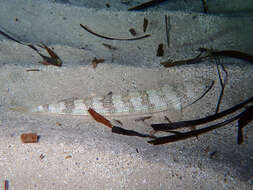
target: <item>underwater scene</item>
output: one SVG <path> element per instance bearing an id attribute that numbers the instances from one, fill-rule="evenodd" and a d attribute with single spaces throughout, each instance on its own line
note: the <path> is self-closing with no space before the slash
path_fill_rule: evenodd
<path id="1" fill-rule="evenodd" d="M 200 0 L 196 1 L 184 0 L 108 0 L 102 1 L 74 0 L 0 0 L 0 171 L 1 189 L 188 189 L 253 189 L 253 183 L 253 4 L 252 0 L 239 1 L 235 0 Z"/>

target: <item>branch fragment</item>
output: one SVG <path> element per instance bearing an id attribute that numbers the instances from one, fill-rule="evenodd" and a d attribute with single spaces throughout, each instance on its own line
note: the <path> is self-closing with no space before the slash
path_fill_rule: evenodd
<path id="1" fill-rule="evenodd" d="M 97 33 L 88 28 L 88 27 L 81 24 L 80 25 L 81 27 L 88 32 L 98 37 L 109 40 L 115 40 L 124 41 L 128 41 L 139 40 L 145 38 L 150 37 L 150 34 L 146 34 L 146 35 L 133 38 L 118 38 L 108 37 Z"/>
<path id="2" fill-rule="evenodd" d="M 109 120 L 108 120 L 104 117 L 91 108 L 89 108 L 88 111 L 93 118 L 95 120 L 100 123 L 101 123 L 110 128 L 114 127 L 113 126 Z"/>
<path id="3" fill-rule="evenodd" d="M 39 63 L 46 65 L 62 66 L 62 60 L 58 57 L 56 53 L 44 44 L 39 45 L 40 47 L 45 49 L 48 53 L 51 56 L 49 57 L 44 55 L 40 53 L 40 52 L 34 45 L 29 43 L 25 43 L 15 38 L 0 30 L 0 34 L 1 34 L 9 39 L 18 43 L 25 46 L 29 47 L 38 53 L 43 59 L 43 61 Z"/>
<path id="4" fill-rule="evenodd" d="M 236 105 L 226 110 L 219 113 L 215 114 L 202 118 L 194 120 L 182 121 L 169 123 L 151 124 L 151 127 L 156 131 L 164 131 L 177 129 L 181 128 L 185 128 L 199 125 L 203 124 L 216 120 L 233 113 L 244 107 L 246 105 L 251 102 L 253 102 L 253 97 L 251 97 L 243 102 Z"/>
<path id="5" fill-rule="evenodd" d="M 149 1 L 145 3 L 139 5 L 128 9 L 130 11 L 135 10 L 139 10 L 150 7 L 163 2 L 168 1 L 166 0 L 153 0 Z"/>
<path id="6" fill-rule="evenodd" d="M 160 145 L 162 144 L 174 142 L 187 139 L 190 138 L 195 137 L 208 132 L 226 125 L 238 119 L 243 115 L 241 114 L 240 114 L 236 116 L 223 122 L 213 125 L 200 129 L 188 132 L 178 134 L 174 135 L 157 138 L 154 140 L 148 141 L 148 143 L 155 145 Z"/>

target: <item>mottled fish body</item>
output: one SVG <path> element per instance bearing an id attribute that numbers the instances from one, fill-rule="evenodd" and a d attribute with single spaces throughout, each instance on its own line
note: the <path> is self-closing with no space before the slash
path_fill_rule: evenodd
<path id="1" fill-rule="evenodd" d="M 170 109 L 179 110 L 183 107 L 188 105 L 202 95 L 207 88 L 208 85 L 207 82 L 201 83 L 194 81 L 194 85 L 192 82 L 187 81 L 183 86 L 175 85 L 165 85 L 157 89 L 143 90 L 131 92 L 126 92 L 122 94 L 118 95 L 114 95 L 112 92 L 102 97 L 98 97 L 78 98 L 71 98 L 59 101 L 55 103 L 51 104 L 40 105 L 34 109 L 30 110 L 31 112 L 50 113 L 60 114 L 79 115 L 89 115 L 88 110 L 90 108 L 94 109 L 97 112 L 106 116 L 130 115 L 143 114 L 147 114 L 165 111 Z M 191 88 L 196 88 L 197 84 L 197 91 Z"/>

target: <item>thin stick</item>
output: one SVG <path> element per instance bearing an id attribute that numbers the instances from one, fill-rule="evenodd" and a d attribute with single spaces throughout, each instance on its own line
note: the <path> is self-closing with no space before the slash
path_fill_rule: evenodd
<path id="1" fill-rule="evenodd" d="M 236 105 L 228 109 L 223 111 L 216 114 L 210 115 L 206 117 L 194 120 L 182 121 L 170 123 L 151 124 L 151 126 L 154 130 L 159 131 L 165 131 L 169 130 L 182 128 L 195 126 L 207 123 L 213 121 L 214 121 L 228 115 L 233 113 L 244 107 L 246 105 L 253 101 L 253 95 L 252 97 L 248 99 L 243 102 Z"/>
<path id="2" fill-rule="evenodd" d="M 204 128 L 188 132 L 182 133 L 181 133 L 174 135 L 157 138 L 154 140 L 148 141 L 148 143 L 155 145 L 157 145 L 174 142 L 176 141 L 183 140 L 190 138 L 195 137 L 208 132 L 226 125 L 238 119 L 243 115 L 241 114 L 238 115 L 232 118 L 217 124 L 212 125 Z"/>
<path id="3" fill-rule="evenodd" d="M 166 68 L 168 67 L 181 65 L 188 64 L 194 64 L 202 61 L 208 58 L 223 57 L 228 57 L 235 58 L 247 61 L 253 64 L 253 55 L 246 53 L 232 50 L 214 51 L 210 49 L 203 48 L 199 48 L 200 54 L 193 58 L 185 60 L 174 61 L 170 60 L 159 63 L 166 67 Z M 206 55 L 201 55 L 204 53 L 206 53 Z"/>
<path id="4" fill-rule="evenodd" d="M 208 9 L 207 0 L 202 0 L 203 7 L 204 11 L 204 13 L 208 13 Z"/>
<path id="5" fill-rule="evenodd" d="M 142 121 L 143 122 L 148 119 L 152 118 L 152 116 L 146 116 L 144 117 L 140 117 L 134 120 L 136 122 Z"/>
<path id="6" fill-rule="evenodd" d="M 96 33 L 90 29 L 88 27 L 81 24 L 80 25 L 81 27 L 88 32 L 98 37 L 109 40 L 115 40 L 124 41 L 128 41 L 139 40 L 145 38 L 150 37 L 150 34 L 147 34 L 143 36 L 141 36 L 134 38 L 115 38 L 109 37 Z"/>
<path id="7" fill-rule="evenodd" d="M 8 180 L 5 180 L 4 183 L 4 190 L 8 190 L 9 188 Z"/>
<path id="8" fill-rule="evenodd" d="M 217 70 L 220 83 L 221 89 L 220 93 L 216 107 L 215 113 L 218 113 L 219 111 L 221 102 L 224 95 L 225 85 L 226 87 L 227 81 L 227 76 L 228 74 L 223 64 L 221 64 L 221 67 L 225 74 L 224 78 L 222 78 L 218 63 L 216 61 L 216 66 Z M 219 58 L 216 58 L 217 61 L 219 61 Z"/>
<path id="9" fill-rule="evenodd" d="M 15 42 L 25 46 L 27 46 L 31 48 L 37 52 L 38 52 L 38 49 L 34 46 L 31 44 L 22 42 L 19 40 L 18 40 L 15 38 L 0 30 L 0 34 L 1 34 L 7 38 L 11 40 L 15 41 Z"/>
<path id="10" fill-rule="evenodd" d="M 50 56 L 50 57 L 44 55 L 40 53 L 40 51 L 32 44 L 26 43 L 16 39 L 17 38 L 15 38 L 0 30 L 0 34 L 4 35 L 7 38 L 11 40 L 15 41 L 15 42 L 25 46 L 29 47 L 35 51 L 42 57 L 43 61 L 39 63 L 46 65 L 49 65 L 62 66 L 62 62 L 60 58 L 48 47 L 45 45 L 43 44 L 39 47 L 46 49 L 46 50 Z"/>
<path id="11" fill-rule="evenodd" d="M 242 118 L 241 116 L 238 121 L 238 125 L 237 128 L 238 126 L 237 140 L 237 144 L 242 144 L 243 142 L 243 129 L 242 131 L 243 127 L 244 127 L 253 120 L 253 105 L 250 106 L 250 107 L 245 110 L 242 114 Z"/>
<path id="12" fill-rule="evenodd" d="M 129 136 L 136 136 L 146 138 L 156 138 L 156 137 L 146 134 L 144 134 L 137 132 L 133 130 L 128 130 L 120 127 L 114 126 L 112 128 L 112 133 L 113 133 Z"/>
<path id="13" fill-rule="evenodd" d="M 33 71 L 32 72 L 36 71 L 40 71 L 40 69 L 28 69 L 25 71 L 29 72 Z"/>
<path id="14" fill-rule="evenodd" d="M 201 61 L 206 58 L 208 57 L 206 56 L 202 56 L 201 57 L 202 53 L 201 51 L 196 57 L 189 59 L 185 60 L 175 61 L 167 60 L 169 61 L 160 62 L 160 64 L 167 68 L 169 67 L 181 65 L 190 64 L 194 64 Z"/>
<path id="15" fill-rule="evenodd" d="M 198 49 L 202 52 L 208 52 L 210 54 L 209 57 L 218 56 L 230 57 L 244 60 L 250 62 L 252 65 L 253 63 L 253 55 L 251 54 L 246 53 L 238 51 L 232 50 L 227 50 L 217 51 L 205 48 L 200 48 Z"/>
<path id="16" fill-rule="evenodd" d="M 170 18 L 170 16 L 169 18 L 166 14 L 165 17 L 165 25 L 166 31 L 167 45 L 169 49 L 170 45 L 170 33 L 169 33 L 171 29 Z"/>
<path id="17" fill-rule="evenodd" d="M 215 82 L 213 80 L 210 85 L 202 95 L 197 99 L 190 104 L 184 107 L 184 108 L 188 107 L 192 105 L 204 97 L 212 88 Z"/>
<path id="18" fill-rule="evenodd" d="M 153 6 L 160 3 L 167 1 L 168 0 L 153 0 L 149 1 L 145 3 L 139 5 L 128 9 L 130 11 L 135 10 L 139 10 L 150 7 L 151 6 Z"/>
<path id="19" fill-rule="evenodd" d="M 18 40 L 4 32 L 0 30 L 0 34 L 1 34 L 7 38 L 16 42 L 23 45 L 26 45 L 24 44 Z"/>
<path id="20" fill-rule="evenodd" d="M 111 128 L 113 127 L 111 123 L 111 122 L 101 115 L 91 108 L 89 108 L 88 111 L 90 115 L 91 115 L 93 119 L 100 123 L 101 123 L 110 128 Z"/>

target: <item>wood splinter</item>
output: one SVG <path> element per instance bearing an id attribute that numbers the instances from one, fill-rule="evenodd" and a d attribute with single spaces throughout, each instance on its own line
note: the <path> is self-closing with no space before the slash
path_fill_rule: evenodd
<path id="1" fill-rule="evenodd" d="M 37 143 L 38 141 L 38 137 L 37 133 L 23 133 L 25 134 L 21 134 L 21 139 L 23 143 Z"/>

